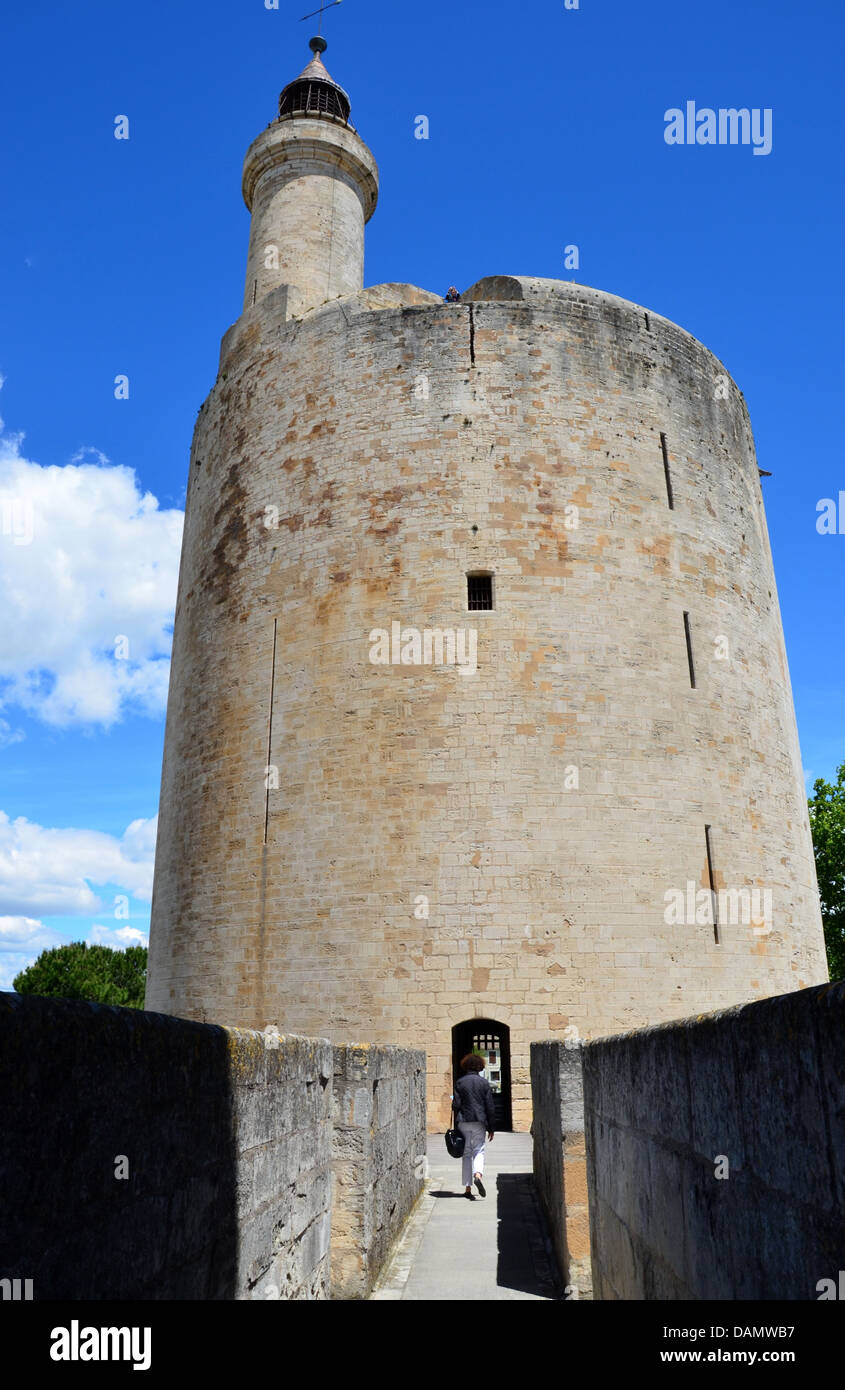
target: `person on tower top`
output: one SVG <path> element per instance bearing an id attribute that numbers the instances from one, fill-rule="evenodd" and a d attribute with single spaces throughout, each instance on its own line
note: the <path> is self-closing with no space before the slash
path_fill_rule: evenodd
<path id="1" fill-rule="evenodd" d="M 451 303 L 455 302 L 459 302 L 461 297 L 460 294 L 455 286 L 450 286 L 445 297 L 445 302 Z"/>

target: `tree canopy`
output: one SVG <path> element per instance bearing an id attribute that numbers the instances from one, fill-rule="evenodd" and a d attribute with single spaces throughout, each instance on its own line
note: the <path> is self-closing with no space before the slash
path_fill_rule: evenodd
<path id="1" fill-rule="evenodd" d="M 818 778 L 814 784 L 814 796 L 808 803 L 829 969 L 832 981 L 845 979 L 845 762 L 837 769 L 837 779 L 834 785 Z"/>
<path id="2" fill-rule="evenodd" d="M 18 974 L 13 981 L 13 988 L 20 993 L 88 1001 L 143 1009 L 148 951 L 145 946 L 132 946 L 122 950 L 76 942 L 43 951 L 34 963 Z"/>

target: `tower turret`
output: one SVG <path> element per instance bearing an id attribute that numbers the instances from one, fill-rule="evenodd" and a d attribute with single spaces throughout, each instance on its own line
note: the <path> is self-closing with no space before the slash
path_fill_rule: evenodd
<path id="1" fill-rule="evenodd" d="M 289 286 L 288 314 L 305 312 L 333 298 L 357 292 L 363 287 L 364 227 L 375 209 L 378 193 L 378 171 L 373 155 L 349 122 L 350 104 L 348 94 L 331 78 L 321 59 L 327 43 L 320 37 L 311 38 L 312 59 L 300 75 L 281 91 L 278 117 L 253 142 L 246 154 L 243 172 L 243 197 L 252 214 L 244 306 L 245 310 L 279 286 Z"/>

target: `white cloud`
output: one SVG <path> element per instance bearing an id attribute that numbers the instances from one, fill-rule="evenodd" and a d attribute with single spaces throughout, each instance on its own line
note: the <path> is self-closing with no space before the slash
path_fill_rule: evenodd
<path id="1" fill-rule="evenodd" d="M 5 952 L 24 951 L 40 951 L 63 943 L 66 939 L 57 931 L 44 925 L 41 921 L 25 916 L 0 916 L 0 950 Z"/>
<path id="2" fill-rule="evenodd" d="M 121 838 L 91 830 L 46 828 L 20 817 L 13 821 L 0 811 L 0 913 L 32 915 L 76 915 L 101 912 L 104 905 L 90 885 L 114 885 L 133 897 L 146 901 L 151 899 L 157 818 L 133 820 Z"/>
<path id="3" fill-rule="evenodd" d="M 9 722 L 4 719 L 0 718 L 0 749 L 22 741 L 25 737 L 24 731 L 21 728 L 13 729 Z"/>
<path id="4" fill-rule="evenodd" d="M 70 465 L 42 467 L 20 455 L 22 435 L 0 437 L 0 606 L 3 612 L 3 640 L 0 646 L 0 689 L 3 705 L 16 704 L 52 725 L 91 724 L 112 725 L 129 710 L 158 715 L 165 709 L 183 515 L 179 509 L 161 510 L 153 494 L 140 491 L 134 470 L 113 465 L 92 445 L 79 451 Z"/>
<path id="5" fill-rule="evenodd" d="M 47 926 L 39 920 L 24 916 L 1 916 L 0 921 L 0 990 L 11 990 L 16 976 L 36 960 L 43 951 L 83 938 L 81 932 L 71 937 Z M 94 923 L 85 939 L 89 945 L 105 945 L 115 949 L 125 949 L 129 946 L 148 944 L 148 934 L 137 928 L 126 926 L 114 929 Z"/>
<path id="6" fill-rule="evenodd" d="M 11 990 L 13 981 L 17 974 L 36 959 L 43 950 L 65 943 L 66 938 L 53 929 L 45 926 L 42 922 L 22 915 L 16 916 L 0 916 L 0 990 Z"/>
<path id="7" fill-rule="evenodd" d="M 100 450 L 94 446 L 83 446 L 71 457 L 70 464 L 92 463 L 98 466 L 105 466 L 110 464 L 111 460 Z"/>
<path id="8" fill-rule="evenodd" d="M 123 927 L 115 929 L 96 924 L 92 928 L 87 938 L 87 944 L 92 945 L 104 945 L 116 949 L 126 949 L 127 947 L 139 945 L 144 946 L 148 945 L 148 935 L 139 929 L 130 927 Z"/>

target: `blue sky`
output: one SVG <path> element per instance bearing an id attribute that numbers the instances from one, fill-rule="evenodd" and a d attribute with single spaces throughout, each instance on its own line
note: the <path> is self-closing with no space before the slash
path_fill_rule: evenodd
<path id="1" fill-rule="evenodd" d="M 215 379 L 219 339 L 240 312 L 248 232 L 239 179 L 245 148 L 275 114 L 279 89 L 308 62 L 309 0 L 181 5 L 154 0 L 133 8 L 91 0 L 82 8 L 48 2 L 7 13 L 3 26 L 0 370 L 3 642 L 0 656 L 0 988 L 44 946 L 69 938 L 125 944 L 147 931 L 168 655 L 190 439 L 196 412 Z M 713 0 L 707 6 L 603 0 L 520 9 L 500 2 L 403 6 L 347 0 L 326 15 L 327 67 L 352 98 L 352 119 L 380 164 L 381 200 L 367 231 L 366 282 L 406 281 L 441 292 L 498 272 L 578 279 L 650 307 L 686 327 L 722 359 L 747 397 L 761 466 L 773 472 L 764 487 L 805 769 L 828 778 L 844 758 L 842 609 L 845 536 L 817 533 L 817 502 L 845 490 L 842 450 L 842 10 L 833 0 L 801 9 L 783 0 Z M 772 109 L 772 153 L 757 157 L 749 146 L 667 146 L 664 112 L 692 100 L 701 106 Z M 564 247 L 580 247 L 579 271 L 564 269 Z M 129 140 L 113 138 L 118 115 L 129 118 Z M 129 399 L 113 397 L 118 374 L 129 377 Z M 413 138 L 419 114 L 429 118 L 429 140 Z"/>

